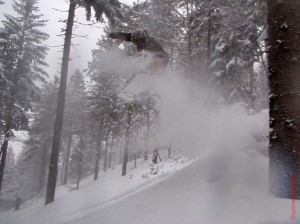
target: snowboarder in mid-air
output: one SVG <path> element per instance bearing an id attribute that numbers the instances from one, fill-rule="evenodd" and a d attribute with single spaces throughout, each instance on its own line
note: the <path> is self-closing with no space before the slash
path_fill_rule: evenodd
<path id="1" fill-rule="evenodd" d="M 131 33 L 121 32 L 114 32 L 109 34 L 109 37 L 113 39 L 117 39 L 125 41 L 132 42 L 137 48 L 138 53 L 142 53 L 143 51 L 155 53 L 161 53 L 161 57 L 164 58 L 166 64 L 169 58 L 168 55 L 162 47 L 153 37 L 149 36 L 148 32 L 146 30 L 138 29 Z"/>
<path id="2" fill-rule="evenodd" d="M 147 31 L 139 29 L 131 33 L 121 32 L 114 32 L 109 34 L 109 37 L 113 39 L 117 39 L 125 41 L 132 42 L 137 48 L 139 55 L 145 58 L 146 67 L 145 71 L 134 74 L 132 78 L 127 82 L 127 85 L 119 95 L 119 96 L 127 101 L 131 101 L 135 100 L 139 98 L 146 98 L 152 88 L 153 82 L 153 78 L 150 76 L 164 69 L 167 64 L 169 60 L 169 56 L 159 43 L 152 37 L 149 36 Z"/>
<path id="3" fill-rule="evenodd" d="M 150 55 L 151 59 L 152 59 L 150 64 L 148 66 L 148 70 L 149 68 L 150 72 L 155 72 L 156 70 L 164 68 L 167 64 L 169 60 L 169 56 L 163 48 L 153 37 L 149 36 L 148 32 L 146 30 L 138 29 L 131 33 L 121 32 L 114 32 L 109 34 L 109 37 L 113 39 L 117 39 L 125 41 L 131 42 L 137 47 L 137 51 L 138 51 L 140 55 L 146 54 Z"/>

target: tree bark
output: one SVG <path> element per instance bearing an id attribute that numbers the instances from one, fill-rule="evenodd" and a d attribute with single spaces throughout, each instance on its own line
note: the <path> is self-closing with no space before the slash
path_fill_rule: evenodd
<path id="1" fill-rule="evenodd" d="M 149 142 L 150 133 L 150 129 L 151 123 L 150 124 L 151 115 L 150 111 L 151 105 L 151 98 L 149 97 L 147 101 L 147 106 L 146 121 L 146 137 L 145 135 L 146 139 L 145 138 L 146 142 L 146 148 L 145 146 L 147 153 L 150 149 Z"/>
<path id="2" fill-rule="evenodd" d="M 104 158 L 104 162 L 103 169 L 105 173 L 107 169 L 107 160 L 108 146 L 108 139 L 106 138 L 105 143 L 105 147 Z"/>
<path id="3" fill-rule="evenodd" d="M 97 180 L 98 178 L 99 170 L 99 166 L 101 151 L 102 145 L 102 141 L 100 140 L 98 144 L 96 146 L 96 155 L 94 169 L 94 180 Z"/>
<path id="4" fill-rule="evenodd" d="M 254 71 L 253 64 L 254 64 L 252 60 L 251 61 L 249 67 L 249 80 L 250 94 L 249 99 L 250 97 L 249 107 L 252 109 L 254 109 L 255 103 L 254 86 L 254 80 L 255 82 L 254 75 Z"/>
<path id="5" fill-rule="evenodd" d="M 78 169 L 77 184 L 76 189 L 79 189 L 80 182 L 82 174 L 82 168 L 83 152 L 82 143 L 80 143 L 79 155 L 78 164 L 77 163 Z"/>
<path id="6" fill-rule="evenodd" d="M 63 124 L 63 120 L 65 101 L 67 82 L 68 71 L 70 51 L 72 35 L 75 14 L 76 4 L 78 4 L 74 1 L 70 1 L 69 10 L 66 30 L 64 44 L 62 64 L 59 90 L 57 104 L 55 125 L 54 128 L 53 143 L 51 153 L 48 179 L 46 195 L 45 201 L 45 205 L 46 205 L 54 201 L 55 193 L 57 178 L 58 166 L 58 162 L 60 147 L 61 136 Z"/>
<path id="7" fill-rule="evenodd" d="M 207 72 L 209 72 L 209 68 L 211 60 L 211 24 L 212 26 L 211 21 L 211 14 L 212 10 L 213 9 L 209 8 L 208 15 L 207 20 L 208 18 L 208 22 L 207 39 L 207 46 L 206 59 Z"/>
<path id="8" fill-rule="evenodd" d="M 65 164 L 66 162 L 64 173 L 63 185 L 66 185 L 68 180 L 69 166 L 70 156 L 72 141 L 72 139 L 73 135 L 71 130 L 68 137 L 67 154 L 66 152 Z"/>
<path id="9" fill-rule="evenodd" d="M 113 146 L 114 140 L 113 136 L 112 136 L 110 148 L 109 157 L 108 164 L 108 168 L 111 168 L 112 167 L 112 163 L 113 151 Z"/>
<path id="10" fill-rule="evenodd" d="M 1 193 L 2 187 L 2 183 L 4 174 L 4 170 L 6 161 L 7 150 L 8 146 L 8 140 L 4 140 L 1 148 L 1 153 L 0 168 L 0 195 Z"/>
<path id="11" fill-rule="evenodd" d="M 300 89 L 300 78 L 299 74 L 300 68 L 300 40 L 299 36 L 300 30 L 300 2 L 293 0 L 286 0 L 282 1 L 272 0 L 268 0 L 269 47 L 269 52 L 268 56 L 269 62 L 270 108 L 270 135 L 269 156 L 270 158 L 269 169 L 270 192 L 278 197 L 287 198 L 300 198 L 300 186 L 299 182 L 300 178 Z M 291 189 L 296 187 L 296 194 Z M 296 179 L 296 184 L 293 180 L 291 179 Z"/>
<path id="12" fill-rule="evenodd" d="M 190 20 L 191 15 L 190 11 L 189 2 L 186 2 L 186 6 L 185 4 L 186 9 L 186 13 L 187 13 L 186 17 L 188 18 L 187 35 L 188 52 L 188 58 L 189 62 L 188 64 L 193 68 L 194 68 L 193 61 L 193 57 L 192 40 L 191 19 Z"/>
<path id="13" fill-rule="evenodd" d="M 40 159 L 41 159 L 40 162 L 40 166 L 39 179 L 38 192 L 40 192 L 44 189 L 45 183 L 45 178 L 46 172 L 47 166 L 46 168 L 47 160 L 47 153 L 48 155 L 47 150 L 48 148 L 47 144 L 45 144 L 42 151 Z"/>
<path id="14" fill-rule="evenodd" d="M 99 165 L 101 153 L 102 145 L 102 125 L 103 119 L 100 119 L 99 124 L 99 130 L 98 141 L 96 147 L 96 155 L 94 169 L 94 180 L 97 180 L 98 179 L 99 169 Z"/>
<path id="15" fill-rule="evenodd" d="M 127 171 L 127 167 L 129 151 L 129 139 L 131 123 L 132 110 L 131 105 L 128 104 L 127 107 L 127 124 L 125 134 L 125 145 L 123 159 L 122 172 L 122 176 L 125 176 Z"/>
<path id="16" fill-rule="evenodd" d="M 123 160 L 123 152 L 122 147 L 121 148 L 119 145 L 119 164 L 122 164 Z M 121 144 L 120 145 L 122 146 L 123 142 L 123 139 L 121 139 Z"/>
<path id="17" fill-rule="evenodd" d="M 168 148 L 168 158 L 171 158 L 172 151 L 172 147 L 171 144 Z"/>
<path id="18" fill-rule="evenodd" d="M 79 145 L 80 151 L 79 155 L 78 170 L 77 188 L 78 189 L 79 189 L 79 185 L 82 175 L 82 166 L 84 157 L 85 139 L 85 128 L 86 130 L 85 124 L 86 126 L 85 119 L 85 101 L 84 90 L 82 93 L 82 106 L 83 104 L 82 111 L 81 123 L 80 138 L 80 143 L 79 141 L 80 147 Z"/>

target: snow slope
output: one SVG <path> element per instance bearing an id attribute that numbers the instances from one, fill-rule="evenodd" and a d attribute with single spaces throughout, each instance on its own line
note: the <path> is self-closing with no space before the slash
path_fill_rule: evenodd
<path id="1" fill-rule="evenodd" d="M 97 181 L 93 181 L 91 176 L 81 182 L 79 190 L 75 190 L 75 184 L 67 187 L 58 187 L 55 202 L 46 206 L 43 205 L 44 201 L 44 198 L 36 199 L 30 202 L 25 203 L 19 211 L 9 211 L 0 213 L 0 224 L 35 224 L 43 222 L 43 224 L 66 223 L 70 222 L 71 223 L 75 220 L 94 213 L 135 193 L 147 188 L 171 175 L 179 169 L 189 164 L 186 159 L 180 158 L 177 160 L 166 160 L 165 158 L 157 175 L 144 175 L 149 173 L 149 163 L 138 160 L 138 167 L 133 170 L 134 164 L 132 161 L 128 166 L 128 175 L 121 177 L 121 165 L 115 168 L 110 170 L 106 173 L 101 173 L 99 178 Z M 143 176 L 150 176 L 147 178 L 143 178 Z"/>
<path id="2" fill-rule="evenodd" d="M 146 165 L 144 164 L 138 169 L 130 171 L 131 175 L 121 178 L 110 178 L 106 175 L 102 176 L 96 183 L 86 180 L 80 190 L 68 194 L 60 192 L 56 202 L 44 207 L 39 203 L 21 211 L 0 214 L 0 224 L 29 224 L 41 223 L 45 224 L 56 223 L 91 224 L 97 223 L 106 224 L 154 224 L 235 224 L 282 224 L 293 223 L 290 219 L 291 211 L 291 200 L 275 198 L 268 193 L 268 159 L 254 149 L 243 151 L 228 151 L 224 154 L 213 151 L 190 165 L 176 172 L 171 171 L 184 166 L 178 164 L 172 167 L 170 163 L 165 169 L 164 173 L 149 179 L 140 178 L 141 174 L 145 171 Z M 300 202 L 296 201 L 296 209 L 300 208 Z M 298 216 L 296 223 L 298 224 L 300 220 Z"/>
<path id="3" fill-rule="evenodd" d="M 151 224 L 155 223 L 164 224 L 261 224 L 283 224 L 292 223 L 290 220 L 291 208 L 291 201 L 284 199 L 277 199 L 268 194 L 268 159 L 252 151 L 252 152 L 239 152 L 234 155 L 230 154 L 221 161 L 218 155 L 211 155 L 204 159 L 200 160 L 180 171 L 171 177 L 164 179 L 152 186 L 125 199 L 100 210 L 91 215 L 82 218 L 72 223 L 79 224 L 99 223 L 104 224 Z M 237 159 L 236 163 L 227 163 L 227 161 L 232 161 L 232 159 Z M 300 208 L 300 204 L 298 200 L 295 207 Z M 219 160 L 219 163 L 211 164 L 211 163 Z M 299 223 L 299 218 L 294 223 Z"/>

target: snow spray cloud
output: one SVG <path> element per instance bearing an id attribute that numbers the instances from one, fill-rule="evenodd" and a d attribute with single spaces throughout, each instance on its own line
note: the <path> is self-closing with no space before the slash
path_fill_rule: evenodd
<path id="1" fill-rule="evenodd" d="M 109 51 L 99 51 L 98 55 L 97 55 L 99 63 L 98 66 L 101 70 L 105 71 L 109 71 L 117 75 L 122 78 L 130 78 L 136 72 L 145 70 L 145 65 L 141 59 L 134 57 L 130 57 L 126 55 L 124 50 L 118 49 L 113 49 Z"/>
<path id="2" fill-rule="evenodd" d="M 197 84 L 188 79 L 185 74 L 180 74 L 176 72 L 170 75 L 164 74 L 156 74 L 152 76 L 155 82 L 154 91 L 161 97 L 157 101 L 159 113 L 159 127 L 154 137 L 149 141 L 153 143 L 152 148 L 156 147 L 172 145 L 176 149 L 193 155 L 200 156 L 209 151 L 225 152 L 237 149 L 245 150 L 251 148 L 266 150 L 266 144 L 262 147 L 257 145 L 257 138 L 268 136 L 268 116 L 267 111 L 257 114 L 251 114 L 240 104 L 227 105 L 223 103 L 220 103 L 218 95 L 212 88 Z M 123 78 L 131 78 L 133 73 L 137 73 L 145 69 L 145 64 L 142 60 L 129 57 L 120 49 L 114 49 L 108 52 L 101 52 L 98 54 L 101 69 L 113 72 Z"/>
<path id="3" fill-rule="evenodd" d="M 227 105 L 218 101 L 218 94 L 208 87 L 202 86 L 195 84 L 180 74 L 173 74 L 168 77 L 161 77 L 156 79 L 156 90 L 162 99 L 158 106 L 160 111 L 159 115 L 160 123 L 155 138 L 154 142 L 160 146 L 168 145 L 172 145 L 173 150 L 177 150 L 183 154 L 192 158 L 199 157 L 200 161 L 194 164 L 195 174 L 199 174 L 199 181 L 204 183 L 210 186 L 208 194 L 215 199 L 212 205 L 215 210 L 221 211 L 234 208 L 237 202 L 234 198 L 252 198 L 263 197 L 267 195 L 267 177 L 268 163 L 266 158 L 268 146 L 267 135 L 268 137 L 268 111 L 266 110 L 257 114 L 249 113 L 242 104 Z"/>
<path id="4" fill-rule="evenodd" d="M 149 142 L 152 143 L 151 148 L 160 147 L 172 146 L 172 151 L 176 150 L 187 156 L 200 158 L 199 163 L 195 163 L 195 173 L 200 173 L 199 180 L 211 185 L 209 195 L 216 198 L 211 206 L 220 210 L 225 208 L 230 209 L 234 207 L 236 202 L 235 198 L 243 197 L 246 198 L 257 198 L 257 195 L 262 196 L 266 196 L 267 191 L 267 173 L 268 167 L 267 158 L 261 154 L 267 155 L 268 115 L 268 111 L 263 111 L 257 114 L 250 113 L 240 104 L 227 105 L 220 102 L 218 95 L 212 88 L 195 83 L 190 80 L 187 75 L 176 72 L 172 74 L 153 74 L 154 84 L 154 92 L 159 96 L 157 100 L 157 108 L 159 111 L 159 124 Z M 132 63 L 131 59 L 116 52 L 110 52 L 106 55 L 104 60 L 109 61 L 104 65 L 109 69 L 119 72 L 120 76 L 124 77 L 134 70 L 136 65 Z"/>
<path id="5" fill-rule="evenodd" d="M 238 148 L 243 149 L 253 147 L 256 143 L 257 136 L 267 136 L 268 132 L 268 121 L 266 111 L 259 115 L 249 114 L 242 104 L 228 105 L 218 103 L 218 94 L 208 87 L 200 86 L 191 82 L 184 76 L 176 74 L 170 76 L 156 79 L 156 91 L 161 98 L 160 107 L 160 127 L 157 133 L 156 139 L 157 144 L 165 145 L 168 144 L 174 145 L 177 149 L 196 155 L 201 155 L 208 150 L 229 150 Z"/>

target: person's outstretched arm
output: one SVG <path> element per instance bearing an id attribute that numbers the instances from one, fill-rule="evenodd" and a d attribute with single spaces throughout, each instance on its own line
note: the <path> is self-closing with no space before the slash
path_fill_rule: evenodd
<path id="1" fill-rule="evenodd" d="M 131 33 L 117 32 L 112 32 L 114 33 L 110 33 L 109 36 L 110 38 L 115 39 L 119 39 L 121 40 L 128 41 L 132 42 Z"/>

